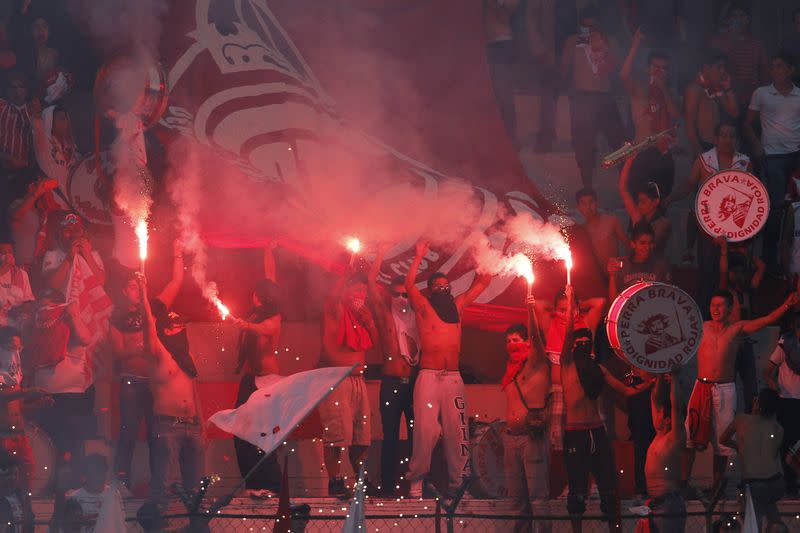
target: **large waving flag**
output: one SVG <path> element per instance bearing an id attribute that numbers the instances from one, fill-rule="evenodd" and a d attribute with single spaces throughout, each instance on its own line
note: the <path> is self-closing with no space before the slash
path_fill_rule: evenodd
<path id="1" fill-rule="evenodd" d="M 257 446 L 266 454 L 273 452 L 313 409 L 347 376 L 354 370 L 354 366 L 322 368 L 298 373 L 283 378 L 267 387 L 254 391 L 246 403 L 235 409 L 223 410 L 212 415 L 208 421 L 221 429 Z"/>
<path id="2" fill-rule="evenodd" d="M 126 533 L 127 530 L 121 496 L 116 483 L 106 489 L 98 517 L 94 527 L 93 531 L 107 533 Z"/>

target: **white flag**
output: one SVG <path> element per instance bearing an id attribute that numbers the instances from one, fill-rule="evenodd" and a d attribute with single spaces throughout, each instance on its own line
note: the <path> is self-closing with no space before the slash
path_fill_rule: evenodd
<path id="1" fill-rule="evenodd" d="M 219 411 L 210 417 L 209 421 L 221 429 L 238 437 L 260 448 L 265 454 L 269 454 L 281 444 L 287 436 L 356 366 L 351 367 L 334 367 L 317 369 L 298 373 L 282 378 L 263 388 L 254 391 L 244 404 L 235 409 Z"/>
<path id="2" fill-rule="evenodd" d="M 98 533 L 126 533 L 127 531 L 121 496 L 116 482 L 106 489 L 101 507 L 93 530 Z"/>
<path id="3" fill-rule="evenodd" d="M 745 492 L 745 512 L 744 521 L 742 529 L 742 533 L 759 533 L 759 526 L 751 494 L 750 487 L 746 485 Z"/>
<path id="4" fill-rule="evenodd" d="M 364 522 L 364 501 L 366 489 L 365 479 L 366 469 L 366 460 L 362 464 L 359 473 L 354 496 L 350 506 L 348 514 L 341 533 L 366 533 Z"/>

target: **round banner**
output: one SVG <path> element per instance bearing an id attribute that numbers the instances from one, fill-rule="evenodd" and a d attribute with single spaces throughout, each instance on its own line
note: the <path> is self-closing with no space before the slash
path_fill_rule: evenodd
<path id="1" fill-rule="evenodd" d="M 736 242 L 745 240 L 756 235 L 765 225 L 769 212 L 770 205 L 767 189 L 759 179 L 748 172 L 732 170 L 718 172 L 707 179 L 699 188 L 695 205 L 695 212 L 700 227 L 712 237 L 725 236 L 729 241 Z"/>
<path id="2" fill-rule="evenodd" d="M 606 322 L 606 330 L 610 344 L 617 354 L 634 366 L 652 373 L 666 373 L 675 365 L 683 365 L 696 354 L 703 332 L 703 319 L 697 304 L 686 292 L 672 285 L 653 282 L 640 282 L 624 290 L 612 303 Z"/>

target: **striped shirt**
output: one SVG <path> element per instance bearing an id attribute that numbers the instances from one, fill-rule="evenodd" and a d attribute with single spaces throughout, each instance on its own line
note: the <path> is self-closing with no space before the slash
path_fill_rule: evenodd
<path id="1" fill-rule="evenodd" d="M 739 105 L 747 105 L 755 89 L 765 84 L 769 79 L 767 54 L 764 45 L 758 40 L 748 36 L 738 40 L 728 36 L 722 36 L 713 40 L 712 46 L 728 54 L 728 67 Z"/>
<path id="2" fill-rule="evenodd" d="M 32 147 L 31 128 L 31 113 L 29 104 L 19 107 L 4 99 L 0 99 L 0 152 L 7 154 L 14 158 L 29 161 Z"/>

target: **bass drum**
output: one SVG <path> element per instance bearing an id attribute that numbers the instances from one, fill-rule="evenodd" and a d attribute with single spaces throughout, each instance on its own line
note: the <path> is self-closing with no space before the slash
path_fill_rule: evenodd
<path id="1" fill-rule="evenodd" d="M 696 353 L 702 338 L 703 322 L 699 308 L 692 298 L 678 287 L 658 282 L 639 282 L 622 291 L 610 306 L 606 321 L 606 331 L 610 346 L 618 356 L 637 368 L 653 373 L 668 373 L 674 365 L 685 365 Z"/>
<path id="2" fill-rule="evenodd" d="M 55 468 L 57 451 L 49 435 L 39 426 L 31 422 L 26 422 L 25 427 L 25 433 L 29 441 L 31 447 L 34 463 L 34 469 L 31 481 L 31 492 L 34 497 L 41 496 L 47 496 L 51 492 L 55 473 Z"/>
<path id="3" fill-rule="evenodd" d="M 470 430 L 471 437 L 470 441 L 471 447 L 470 455 L 472 471 L 472 480 L 469 486 L 469 491 L 475 498 L 494 499 L 504 498 L 507 494 L 504 470 L 504 453 L 502 436 L 506 425 L 504 421 L 497 421 L 490 423 L 475 422 L 471 421 Z"/>

